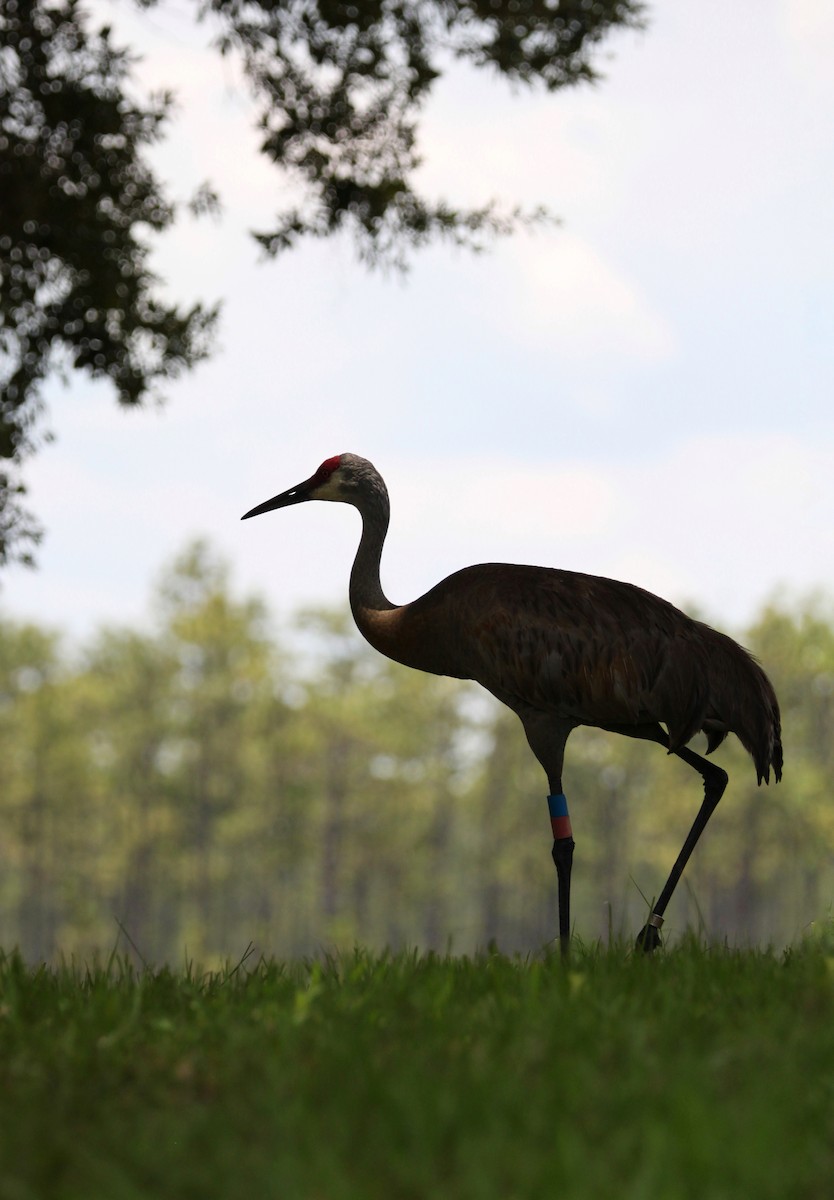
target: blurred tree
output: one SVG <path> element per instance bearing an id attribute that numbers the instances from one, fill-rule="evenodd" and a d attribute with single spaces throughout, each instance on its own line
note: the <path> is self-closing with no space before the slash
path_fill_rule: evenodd
<path id="1" fill-rule="evenodd" d="M 764 937 L 788 917 L 794 922 L 788 934 L 799 934 L 802 915 L 815 911 L 823 897 L 830 911 L 834 865 L 834 809 L 830 797 L 830 781 L 834 765 L 831 731 L 834 724 L 834 610 L 830 598 L 817 593 L 789 606 L 784 600 L 768 603 L 748 633 L 748 645 L 767 667 L 780 700 L 786 758 L 786 779 L 775 794 L 764 794 L 747 778 L 745 805 L 736 810 L 739 825 L 730 833 L 741 843 L 750 842 L 749 857 L 724 869 L 725 889 L 733 918 L 753 936 Z"/>
<path id="2" fill-rule="evenodd" d="M 93 32 L 78 0 L 2 0 L 0 21 L 0 462 L 0 567 L 12 558 L 28 562 L 41 529 L 22 503 L 21 461 L 38 446 L 39 386 L 52 369 L 77 369 L 111 381 L 121 404 L 136 405 L 207 354 L 218 311 L 197 304 L 186 310 L 163 302 L 148 263 L 148 236 L 170 228 L 177 211 L 142 155 L 160 137 L 173 100 L 169 93 L 135 101 L 130 53 L 114 45 L 109 27 Z M 409 252 L 439 237 L 477 248 L 492 236 L 545 218 L 544 212 L 501 211 L 493 202 L 471 210 L 426 200 L 415 189 L 417 117 L 434 83 L 454 58 L 492 69 L 514 82 L 554 89 L 597 78 L 591 54 L 613 27 L 641 25 L 643 4 L 634 0 L 195 0 L 194 13 L 214 20 L 220 52 L 239 54 L 260 111 L 263 153 L 304 185 L 305 203 L 280 214 L 275 229 L 255 236 L 269 255 L 293 246 L 304 236 L 326 237 L 344 228 L 353 233 L 361 259 L 370 265 L 404 266 Z M 190 205 L 194 212 L 217 207 L 215 194 L 204 185 Z M 134 0 L 150 8 L 161 0 Z"/>
<path id="3" fill-rule="evenodd" d="M 183 890 L 178 855 L 182 842 L 182 817 L 170 775 L 178 748 L 174 720 L 173 689 L 178 664 L 169 647 L 157 638 L 134 630 L 102 629 L 84 654 L 78 680 L 77 714 L 82 728 L 79 734 L 92 768 L 90 790 L 95 819 L 88 831 L 88 845 L 97 847 L 83 874 L 94 878 L 98 901 L 97 935 L 100 943 L 119 939 L 118 920 L 133 945 L 149 960 L 162 957 L 178 939 Z"/>
<path id="4" fill-rule="evenodd" d="M 304 854 L 315 864 L 311 897 L 320 933 L 347 944 L 358 939 L 383 945 L 411 942 L 442 949 L 466 915 L 456 874 L 467 877 L 468 864 L 461 861 L 461 843 L 466 841 L 465 797 L 471 772 L 464 747 L 470 724 L 463 707 L 470 688 L 455 681 L 412 672 L 375 653 L 359 636 L 348 611 L 310 610 L 299 614 L 298 627 L 315 649 L 316 668 L 305 681 L 297 715 L 298 728 L 304 731 L 309 789 L 309 835 Z"/>
<path id="5" fill-rule="evenodd" d="M 257 599 L 235 596 L 223 564 L 209 547 L 196 542 L 165 568 L 156 592 L 156 631 L 103 630 L 83 653 L 70 659 L 56 635 L 32 626 L 0 623 L 0 945 L 19 943 L 29 959 L 110 947 L 117 936 L 116 917 L 147 960 L 181 961 L 184 949 L 204 962 L 240 954 L 251 939 L 270 952 L 303 956 L 330 944 L 409 945 L 469 951 L 494 939 L 505 950 L 531 951 L 555 934 L 555 889 L 543 774 L 531 756 L 519 722 L 466 683 L 412 672 L 376 654 L 359 637 L 346 610 L 301 613 L 292 640 L 304 645 L 306 670 L 289 660 Z M 782 702 L 787 774 L 779 787 L 757 788 L 750 759 L 732 738 L 715 755 L 730 772 L 730 785 L 688 870 L 668 926 L 673 936 L 690 926 L 737 941 L 789 942 L 831 907 L 834 819 L 829 796 L 834 708 L 834 612 L 822 598 L 795 605 L 770 604 L 744 638 L 767 666 Z M 688 769 L 656 747 L 594 730 L 578 730 L 565 779 L 577 841 L 577 931 L 585 938 L 633 931 L 644 915 L 640 889 L 649 897 L 661 886 L 701 798 Z"/>
<path id="6" fill-rule="evenodd" d="M 186 943 L 196 950 L 205 944 L 201 931 L 207 927 L 216 944 L 222 942 L 227 931 L 228 899 L 236 879 L 245 878 L 253 864 L 235 851 L 251 805 L 262 818 L 264 806 L 256 802 L 252 753 L 259 712 L 274 696 L 275 653 L 271 645 L 263 603 L 253 598 L 238 600 L 231 595 L 226 564 L 202 540 L 192 543 L 164 572 L 157 591 L 156 605 L 161 621 L 161 642 L 176 667 L 170 695 L 169 736 L 165 766 L 170 791 L 178 816 L 178 870 L 184 893 L 180 929 Z M 263 880 L 262 851 L 257 852 L 259 872 Z M 278 738 L 280 727 L 269 734 Z M 278 705 L 269 705 L 274 716 Z"/>
<path id="7" fill-rule="evenodd" d="M 76 680 L 65 661 L 58 635 L 32 625 L 0 621 L 0 799 L 3 834 L 0 864 L 0 945 L 25 944 L 30 959 L 46 961 L 58 952 L 69 923 L 73 934 L 84 924 L 83 899 L 77 885 L 80 861 L 89 853 L 90 767 L 85 743 L 79 735 Z"/>

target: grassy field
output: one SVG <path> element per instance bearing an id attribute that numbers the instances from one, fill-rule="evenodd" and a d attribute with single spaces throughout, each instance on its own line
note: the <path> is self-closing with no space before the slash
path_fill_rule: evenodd
<path id="1" fill-rule="evenodd" d="M 578 948 L 567 968 L 556 958 L 511 959 L 497 954 L 471 959 L 357 953 L 307 964 L 251 963 L 201 977 L 194 971 L 136 971 L 117 958 L 94 969 L 32 970 L 13 955 L 0 960 L 0 1200 L 113 1200 L 168 1197 L 339 1200 L 512 1200 L 531 1198 L 812 1198 L 834 1195 L 834 952 L 823 936 L 785 954 L 707 949 L 690 942 L 648 960 L 623 951 Z"/>

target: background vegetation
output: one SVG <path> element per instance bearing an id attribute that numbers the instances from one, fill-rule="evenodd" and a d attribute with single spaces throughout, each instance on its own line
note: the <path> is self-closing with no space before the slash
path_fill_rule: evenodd
<path id="1" fill-rule="evenodd" d="M 260 599 L 235 595 L 225 567 L 208 546 L 197 542 L 162 572 L 153 600 L 153 624 L 146 629 L 105 628 L 82 648 L 68 646 L 58 633 L 31 625 L 0 621 L 0 946 L 19 945 L 27 961 L 51 960 L 118 945 L 152 963 L 236 959 L 252 940 L 264 955 L 299 956 L 332 946 L 404 947 L 467 952 L 494 942 L 505 951 L 534 951 L 554 938 L 556 918 L 545 782 L 515 719 L 474 687 L 409 671 L 374 654 L 357 635 L 347 612 L 305 612 L 279 633 Z M 833 756 L 830 735 L 834 689 L 834 614 L 820 598 L 799 604 L 774 601 L 740 637 L 764 661 L 783 704 L 786 767 L 783 785 L 758 790 L 750 762 L 736 744 L 718 751 L 732 782 L 674 900 L 667 929 L 703 928 L 709 937 L 783 945 L 831 910 L 834 821 L 828 790 Z M 570 743 L 566 778 L 578 847 L 574 874 L 576 930 L 585 940 L 635 932 L 643 916 L 643 899 L 658 892 L 701 798 L 699 778 L 655 747 L 592 731 L 577 731 Z"/>

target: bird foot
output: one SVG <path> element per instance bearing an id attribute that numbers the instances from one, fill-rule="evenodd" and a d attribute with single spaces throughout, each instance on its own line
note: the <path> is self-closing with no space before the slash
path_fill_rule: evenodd
<path id="1" fill-rule="evenodd" d="M 651 924 L 647 924 L 640 932 L 637 937 L 635 945 L 636 949 L 641 950 L 647 953 L 651 953 L 663 944 L 658 928 Z"/>

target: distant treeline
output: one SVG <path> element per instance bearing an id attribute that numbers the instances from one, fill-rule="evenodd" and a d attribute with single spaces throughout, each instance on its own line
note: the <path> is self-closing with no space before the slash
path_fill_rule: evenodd
<path id="1" fill-rule="evenodd" d="M 266 954 L 301 956 L 332 945 L 415 946 L 465 952 L 494 941 L 502 950 L 536 950 L 556 935 L 556 907 L 544 778 L 515 719 L 476 687 L 407 670 L 382 658 L 363 643 L 346 611 L 306 611 L 278 635 L 262 600 L 234 596 L 225 566 L 205 543 L 195 543 L 166 570 L 155 595 L 152 629 L 104 628 L 83 648 L 67 648 L 60 634 L 29 624 L 0 621 L 0 946 L 18 945 L 31 962 L 131 947 L 148 962 L 212 961 L 241 954 L 251 941 Z M 834 745 L 834 609 L 819 597 L 797 605 L 772 602 L 740 638 L 764 663 L 782 703 L 786 770 L 782 785 L 758 789 L 752 764 L 733 738 L 715 756 L 730 773 L 730 785 L 666 916 L 670 933 L 690 927 L 732 942 L 788 943 L 813 920 L 830 916 L 834 893 Z M 575 932 L 585 940 L 636 931 L 663 881 L 702 798 L 699 776 L 656 746 L 581 729 L 570 740 L 565 778 L 577 844 L 574 872 Z"/>

